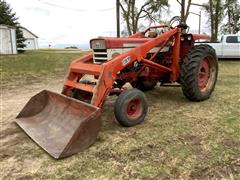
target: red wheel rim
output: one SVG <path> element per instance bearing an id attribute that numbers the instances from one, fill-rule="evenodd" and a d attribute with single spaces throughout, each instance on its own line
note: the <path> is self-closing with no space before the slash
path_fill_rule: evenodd
<path id="1" fill-rule="evenodd" d="M 199 68 L 198 77 L 198 85 L 201 90 L 205 88 L 209 80 L 210 72 L 210 67 L 208 59 L 205 58 L 200 64 Z"/>
<path id="2" fill-rule="evenodd" d="M 129 118 L 134 119 L 139 118 L 137 117 L 141 116 L 143 109 L 142 104 L 140 99 L 134 99 L 130 101 L 129 100 L 127 107 L 127 114 Z"/>
<path id="3" fill-rule="evenodd" d="M 207 57 L 203 59 L 200 64 L 198 74 L 198 86 L 200 90 L 201 91 L 203 92 L 207 90 L 211 89 L 212 86 L 214 82 L 215 78 L 215 70 L 214 63 L 212 57 Z"/>

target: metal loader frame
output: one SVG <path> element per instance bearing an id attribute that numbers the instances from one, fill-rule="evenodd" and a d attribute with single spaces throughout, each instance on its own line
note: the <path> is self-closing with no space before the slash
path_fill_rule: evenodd
<path id="1" fill-rule="evenodd" d="M 80 58 L 73 61 L 70 65 L 69 72 L 64 85 L 62 93 L 68 96 L 73 96 L 71 89 L 78 89 L 84 91 L 89 92 L 93 94 L 91 101 L 91 104 L 98 107 L 102 107 L 105 101 L 106 97 L 111 91 L 114 83 L 116 79 L 125 77 L 125 78 L 133 80 L 137 78 L 140 74 L 144 74 L 146 76 L 152 76 L 154 75 L 160 77 L 164 74 L 170 74 L 170 81 L 174 82 L 178 79 L 180 71 L 179 63 L 180 61 L 180 40 L 182 28 L 176 27 L 155 38 L 152 39 L 129 51 L 118 56 L 107 62 L 100 65 L 93 64 L 93 55 L 92 53 Z M 174 39 L 172 58 L 172 63 L 171 67 L 167 67 L 156 63 L 157 62 L 152 61 L 153 59 L 169 41 L 170 39 Z M 137 73 L 128 73 L 124 75 L 119 76 L 118 72 L 131 65 L 136 61 L 144 64 L 143 68 Z M 79 79 L 86 74 L 93 75 L 98 78 L 97 84 L 89 84 L 78 82 Z M 156 46 L 161 47 L 150 59 L 146 59 L 148 52 Z M 155 69 L 157 72 L 154 74 L 144 71 L 148 67 Z M 160 26 L 155 26 L 154 28 L 168 27 L 162 25 Z M 137 38 L 137 33 L 135 36 L 129 38 Z"/>

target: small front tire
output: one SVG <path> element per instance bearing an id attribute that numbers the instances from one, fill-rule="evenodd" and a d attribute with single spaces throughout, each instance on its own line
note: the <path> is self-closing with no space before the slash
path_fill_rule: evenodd
<path id="1" fill-rule="evenodd" d="M 114 109 L 114 113 L 117 120 L 122 126 L 129 127 L 134 126 L 143 122 L 147 113 L 148 109 L 148 106 L 146 98 L 143 92 L 137 89 L 128 89 L 130 90 L 126 90 L 120 94 L 115 103 Z"/>

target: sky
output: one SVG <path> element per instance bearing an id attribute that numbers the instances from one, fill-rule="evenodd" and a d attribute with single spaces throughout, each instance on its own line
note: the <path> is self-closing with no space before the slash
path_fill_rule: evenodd
<path id="1" fill-rule="evenodd" d="M 99 36 L 116 36 L 116 8 L 115 10 L 116 0 L 41 0 L 6 0 L 10 5 L 19 18 L 19 23 L 24 27 L 31 31 L 39 37 L 38 41 L 40 47 L 46 47 L 50 44 L 54 47 L 60 47 L 68 45 L 76 45 L 81 48 L 85 48 L 91 38 L 95 38 Z M 169 0 L 170 6 L 170 12 L 164 15 L 163 20 L 167 20 L 176 15 L 180 15 L 180 6 L 176 0 Z M 191 32 L 198 33 L 198 28 L 199 16 L 190 13 L 187 23 L 191 28 Z M 208 32 L 208 27 L 206 15 L 202 11 L 201 30 L 203 32 Z M 200 10 L 199 6 L 191 6 L 190 11 L 199 14 Z M 207 2 L 207 0 L 191 0 L 195 3 L 203 4 Z M 122 29 L 125 21 L 121 20 L 121 27 Z"/>

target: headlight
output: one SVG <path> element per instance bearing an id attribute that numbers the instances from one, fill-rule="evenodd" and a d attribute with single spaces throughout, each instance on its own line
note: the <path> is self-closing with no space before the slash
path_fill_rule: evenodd
<path id="1" fill-rule="evenodd" d="M 92 49 L 106 49 L 105 42 L 105 40 L 93 40 L 92 39 L 91 44 Z"/>

